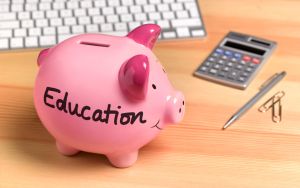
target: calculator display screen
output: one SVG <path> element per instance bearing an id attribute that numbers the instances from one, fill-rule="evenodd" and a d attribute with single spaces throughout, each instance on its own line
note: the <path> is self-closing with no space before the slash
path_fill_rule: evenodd
<path id="1" fill-rule="evenodd" d="M 226 41 L 226 44 L 225 42 L 224 46 L 240 50 L 251 53 L 256 54 L 262 56 L 264 55 L 266 51 L 261 49 L 256 48 L 242 44 L 233 42 L 231 41 Z"/>

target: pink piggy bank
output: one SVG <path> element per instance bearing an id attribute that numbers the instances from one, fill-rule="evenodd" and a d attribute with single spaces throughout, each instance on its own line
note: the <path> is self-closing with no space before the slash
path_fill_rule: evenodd
<path id="1" fill-rule="evenodd" d="M 154 24 L 146 24 L 137 28 L 124 37 L 111 36 L 100 34 L 82 34 L 66 40 L 53 47 L 41 51 L 38 58 L 39 71 L 36 79 L 34 91 L 34 101 L 36 110 L 44 126 L 55 139 L 58 151 L 65 155 L 73 155 L 80 151 L 92 152 L 106 155 L 110 162 L 117 167 L 129 167 L 137 160 L 139 149 L 149 142 L 164 128 L 165 124 L 178 123 L 183 117 L 185 109 L 184 98 L 183 94 L 173 89 L 162 66 L 151 50 L 160 33 L 160 27 Z"/>

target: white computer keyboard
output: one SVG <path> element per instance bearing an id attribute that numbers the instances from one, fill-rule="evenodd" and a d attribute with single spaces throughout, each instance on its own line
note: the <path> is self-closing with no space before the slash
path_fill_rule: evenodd
<path id="1" fill-rule="evenodd" d="M 101 33 L 124 36 L 131 30 L 142 24 L 149 23 L 155 23 L 161 26 L 162 32 L 159 39 L 170 39 L 200 37 L 204 37 L 206 34 L 198 5 L 197 0 L 0 0 L 0 50 L 5 50 L 21 48 L 29 48 L 46 47 L 54 45 L 74 35 L 85 33 Z"/>

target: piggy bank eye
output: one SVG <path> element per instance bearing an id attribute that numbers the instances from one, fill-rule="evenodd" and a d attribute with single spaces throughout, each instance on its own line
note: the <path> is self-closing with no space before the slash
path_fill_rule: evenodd
<path id="1" fill-rule="evenodd" d="M 155 89 L 156 89 L 156 85 L 154 84 L 152 84 L 152 88 Z"/>
<path id="2" fill-rule="evenodd" d="M 165 74 L 166 72 L 164 68 L 163 67 L 162 69 Z"/>

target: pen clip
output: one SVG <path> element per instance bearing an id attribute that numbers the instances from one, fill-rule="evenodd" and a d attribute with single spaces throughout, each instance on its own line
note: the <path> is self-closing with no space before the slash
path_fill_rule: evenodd
<path id="1" fill-rule="evenodd" d="M 259 88 L 259 90 L 260 90 L 265 87 L 269 82 L 270 84 L 270 81 L 274 78 L 279 75 L 279 73 L 275 73 L 275 74 L 268 78 Z"/>

